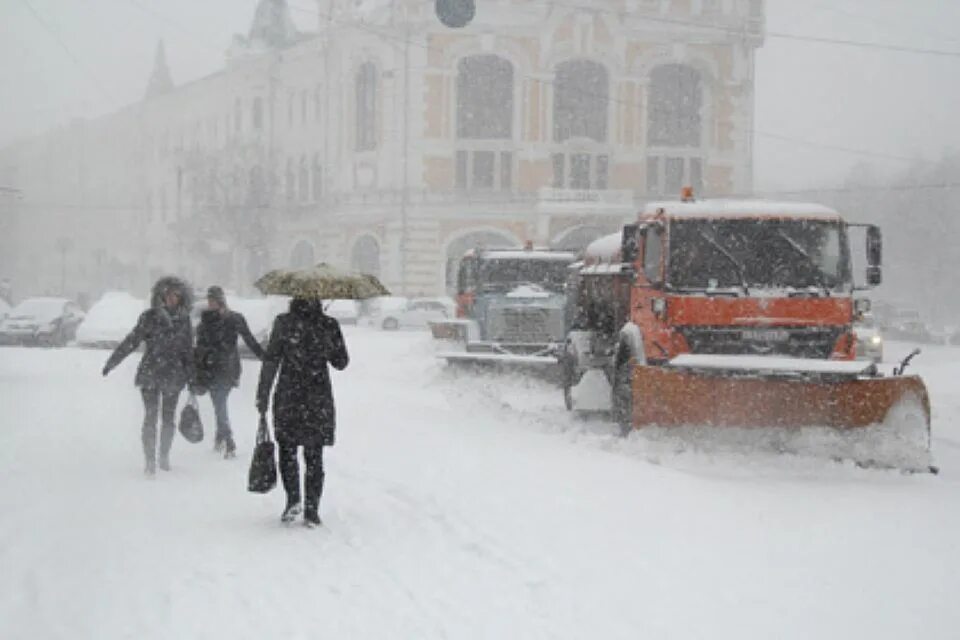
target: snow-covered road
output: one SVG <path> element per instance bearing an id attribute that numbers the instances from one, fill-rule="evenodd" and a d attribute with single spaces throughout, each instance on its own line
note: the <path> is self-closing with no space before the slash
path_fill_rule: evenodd
<path id="1" fill-rule="evenodd" d="M 174 442 L 173 471 L 148 482 L 142 475 L 139 446 L 140 400 L 132 385 L 136 355 L 105 380 L 99 374 L 105 351 L 0 349 L 0 638 L 871 638 L 960 638 L 960 349 L 933 349 L 916 363 L 933 394 L 935 459 L 943 470 L 940 476 L 907 476 L 807 458 L 674 452 L 638 435 L 623 441 L 601 420 L 578 420 L 563 411 L 561 394 L 543 381 L 453 375 L 432 360 L 425 335 L 347 331 L 353 363 L 333 380 L 339 409 L 338 445 L 326 453 L 327 483 L 321 510 L 327 526 L 316 531 L 278 525 L 282 489 L 263 497 L 245 492 L 246 468 L 256 425 L 253 393 L 259 366 L 249 362 L 230 406 L 241 455 L 234 461 L 219 460 L 205 443 Z M 207 399 L 202 405 L 209 436 L 213 416 Z"/>

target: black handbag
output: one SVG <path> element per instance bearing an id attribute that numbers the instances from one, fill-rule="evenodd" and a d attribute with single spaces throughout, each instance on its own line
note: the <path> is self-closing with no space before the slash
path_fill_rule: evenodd
<path id="1" fill-rule="evenodd" d="M 187 402 L 181 412 L 179 422 L 179 431 L 188 442 L 193 443 L 198 443 L 202 441 L 204 435 L 202 423 L 200 418 L 198 402 L 195 394 L 191 392 Z"/>
<path id="2" fill-rule="evenodd" d="M 271 439 L 266 417 L 261 415 L 256 438 L 256 443 L 249 472 L 248 483 L 248 491 L 256 493 L 268 493 L 277 485 L 277 465 L 275 457 L 275 444 Z"/>

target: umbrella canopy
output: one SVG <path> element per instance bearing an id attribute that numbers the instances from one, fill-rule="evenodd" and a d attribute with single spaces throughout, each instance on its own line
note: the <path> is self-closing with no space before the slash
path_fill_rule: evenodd
<path id="1" fill-rule="evenodd" d="M 373 275 L 341 271 L 324 263 L 305 269 L 277 269 L 269 272 L 256 281 L 255 286 L 265 295 L 282 295 L 300 298 L 327 299 L 348 299 L 359 300 L 391 294 Z"/>

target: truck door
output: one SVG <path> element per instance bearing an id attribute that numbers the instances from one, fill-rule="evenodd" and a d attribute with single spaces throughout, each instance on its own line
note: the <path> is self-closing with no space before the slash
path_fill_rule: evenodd
<path id="1" fill-rule="evenodd" d="M 631 315 L 633 321 L 642 331 L 648 361 L 664 358 L 662 352 L 654 344 L 662 328 L 662 323 L 656 311 L 664 303 L 663 288 L 663 260 L 664 252 L 663 247 L 665 236 L 662 224 L 655 223 L 644 226 L 641 231 L 641 245 L 640 258 L 642 269 L 637 273 L 633 294 L 634 305 Z"/>

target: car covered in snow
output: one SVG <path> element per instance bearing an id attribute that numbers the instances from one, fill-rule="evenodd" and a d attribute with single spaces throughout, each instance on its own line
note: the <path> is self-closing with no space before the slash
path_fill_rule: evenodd
<path id="1" fill-rule="evenodd" d="M 428 329 L 430 323 L 449 319 L 455 317 L 455 304 L 452 299 L 441 297 L 426 297 L 410 298 L 390 296 L 372 299 L 366 302 L 361 324 L 389 331 L 401 329 Z"/>
<path id="2" fill-rule="evenodd" d="M 859 321 L 854 323 L 853 328 L 854 335 L 856 336 L 856 359 L 869 360 L 879 364 L 883 358 L 883 338 L 872 315 L 866 313 Z"/>
<path id="3" fill-rule="evenodd" d="M 65 298 L 49 297 L 38 297 L 24 300 L 10 311 L 8 317 L 0 323 L 0 344 L 23 344 L 53 346 L 63 346 L 74 339 L 77 328 L 84 318 L 84 313 L 77 303 Z"/>
<path id="4" fill-rule="evenodd" d="M 327 315 L 336 319 L 342 325 L 357 325 L 359 316 L 359 304 L 356 300 L 338 299 L 325 301 L 324 306 Z"/>
<path id="5" fill-rule="evenodd" d="M 135 326 L 141 313 L 146 309 L 146 302 L 123 291 L 112 291 L 106 293 L 91 307 L 76 332 L 76 341 L 79 346 L 95 348 L 115 348 Z"/>

